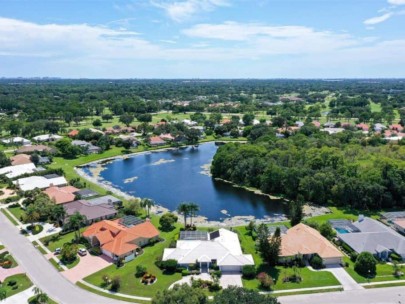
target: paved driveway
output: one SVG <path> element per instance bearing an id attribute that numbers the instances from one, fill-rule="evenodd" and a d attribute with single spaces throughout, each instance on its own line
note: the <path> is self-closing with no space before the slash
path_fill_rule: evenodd
<path id="1" fill-rule="evenodd" d="M 19 266 L 15 266 L 17 267 L 6 269 L 0 267 L 0 282 L 2 282 L 8 277 L 17 274 L 24 273 L 23 269 Z"/>
<path id="2" fill-rule="evenodd" d="M 328 267 L 324 269 L 324 271 L 328 271 L 332 273 L 341 284 L 342 285 L 344 290 L 346 290 L 365 289 L 360 285 L 348 274 L 344 268 L 339 265 L 334 265 L 336 266 L 328 266 Z"/>
<path id="3" fill-rule="evenodd" d="M 108 266 L 113 262 L 112 259 L 104 255 L 100 256 L 94 256 L 87 254 L 86 256 L 80 257 L 80 261 L 78 265 L 71 269 L 67 270 L 62 273 L 67 279 L 74 283 Z"/>
<path id="4" fill-rule="evenodd" d="M 243 287 L 242 278 L 241 274 L 225 274 L 223 273 L 220 279 L 220 284 L 224 289 L 230 286 L 234 286 Z"/>

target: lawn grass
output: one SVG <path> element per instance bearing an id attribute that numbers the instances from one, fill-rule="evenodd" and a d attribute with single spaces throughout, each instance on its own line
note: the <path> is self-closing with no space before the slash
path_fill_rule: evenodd
<path id="1" fill-rule="evenodd" d="M 0 245 L 0 250 L 4 249 L 6 247 L 4 245 Z"/>
<path id="2" fill-rule="evenodd" d="M 36 300 L 36 296 L 34 296 L 28 299 L 28 304 L 34 303 L 38 303 L 34 300 Z M 49 298 L 46 302 L 42 303 L 45 304 L 59 304 L 53 300 Z"/>
<path id="3" fill-rule="evenodd" d="M 56 234 L 59 235 L 59 236 L 57 240 L 53 242 L 54 241 L 50 241 L 48 245 L 46 247 L 52 252 L 54 252 L 56 248 L 62 248 L 65 243 L 70 243 L 75 237 L 74 232 L 71 232 L 63 235 Z M 48 236 L 43 238 L 39 240 L 44 244 L 46 244 L 45 240 L 49 238 L 50 240 L 50 237 Z M 82 232 L 86 229 L 85 227 L 80 230 Z"/>
<path id="4" fill-rule="evenodd" d="M 65 270 L 52 258 L 51 258 L 48 260 L 59 272 Z"/>
<path id="5" fill-rule="evenodd" d="M 1 212 L 10 220 L 13 225 L 18 226 L 17 220 L 16 222 L 15 219 L 11 217 L 9 213 L 4 209 L 1 209 Z"/>
<path id="6" fill-rule="evenodd" d="M 123 297 L 108 293 L 105 293 L 98 290 L 90 287 L 84 284 L 79 281 L 79 282 L 76 283 L 76 285 L 83 289 L 88 291 L 99 295 L 105 297 L 118 300 L 127 301 L 125 302 L 139 303 L 141 304 L 146 303 L 150 304 L 150 301 L 137 300 L 128 298 L 127 297 Z"/>
<path id="7" fill-rule="evenodd" d="M 18 207 L 8 207 L 8 211 L 14 215 L 17 219 L 21 221 L 21 219 L 25 217 L 25 212 L 21 207 L 17 206 Z"/>
<path id="8" fill-rule="evenodd" d="M 380 212 L 378 211 L 355 210 L 353 209 L 345 208 L 329 207 L 331 211 L 331 213 L 313 217 L 307 220 L 309 222 L 315 222 L 319 224 L 321 224 L 328 221 L 329 220 L 334 219 L 338 219 L 357 220 L 359 215 L 362 214 L 369 217 L 376 219 L 380 217 Z"/>
<path id="9" fill-rule="evenodd" d="M 280 297 L 294 295 L 313 294 L 320 293 L 335 292 L 339 291 L 343 291 L 343 288 L 339 287 L 340 288 L 328 288 L 322 289 L 310 290 L 294 292 L 287 292 L 270 294 L 273 296 L 278 298 Z"/>
<path id="10" fill-rule="evenodd" d="M 33 241 L 34 248 L 35 246 L 41 253 L 42 254 L 44 255 L 48 253 L 43 249 L 43 247 L 39 245 L 37 241 Z"/>
<path id="11" fill-rule="evenodd" d="M 165 248 L 168 248 L 171 241 L 179 231 L 180 225 L 176 224 L 176 229 L 170 232 L 161 232 L 160 236 L 165 240 L 163 241 L 144 248 L 144 253 L 133 260 L 127 263 L 122 268 L 117 268 L 116 265 L 112 265 L 83 279 L 89 283 L 99 287 L 103 286 L 102 276 L 107 275 L 112 278 L 116 276 L 121 277 L 122 282 L 119 293 L 121 293 L 146 297 L 153 297 L 159 291 L 167 289 L 175 282 L 181 279 L 181 274 L 177 273 L 171 274 L 166 274 L 155 265 L 156 258 L 161 258 Z M 135 278 L 135 269 L 137 265 L 142 265 L 146 267 L 148 272 L 158 277 L 157 280 L 153 285 L 146 286 L 141 283 L 139 278 Z M 158 217 L 154 216 L 152 218 L 153 224 L 158 227 Z"/>
<path id="12" fill-rule="evenodd" d="M 33 285 L 29 278 L 24 274 L 17 274 L 12 276 L 8 277 L 2 282 L 2 286 L 6 291 L 7 298 L 12 296 L 27 289 Z M 11 281 L 16 281 L 17 283 L 18 288 L 13 290 L 12 286 L 7 285 Z"/>
<path id="13" fill-rule="evenodd" d="M 404 280 L 405 278 L 404 276 L 400 277 L 397 277 L 393 275 L 393 268 L 391 265 L 383 263 L 378 263 L 377 266 L 376 276 L 372 278 L 368 278 L 361 275 L 357 273 L 354 269 L 354 263 L 347 257 L 343 257 L 345 263 L 346 261 L 349 265 L 349 267 L 345 267 L 345 269 L 354 280 L 359 283 L 378 282 Z"/>
<path id="14" fill-rule="evenodd" d="M 395 282 L 391 283 L 382 284 L 372 285 L 364 285 L 363 287 L 367 289 L 380 288 L 392 287 L 405 286 L 405 282 Z"/>
<path id="15" fill-rule="evenodd" d="M 318 272 L 314 272 L 306 268 L 300 268 L 300 274 L 302 278 L 302 283 L 283 283 L 282 277 L 286 274 L 291 275 L 294 270 L 282 266 L 270 267 L 266 264 L 264 264 L 262 258 L 255 248 L 255 243 L 246 228 L 242 226 L 234 228 L 238 233 L 242 248 L 245 254 L 252 254 L 255 264 L 258 269 L 258 272 L 266 272 L 272 277 L 275 282 L 273 289 L 276 290 L 283 290 L 303 288 L 318 287 L 340 285 L 339 281 L 331 273 L 323 271 Z M 243 279 L 243 284 L 246 288 L 258 290 L 260 284 L 257 279 L 247 280 Z"/>

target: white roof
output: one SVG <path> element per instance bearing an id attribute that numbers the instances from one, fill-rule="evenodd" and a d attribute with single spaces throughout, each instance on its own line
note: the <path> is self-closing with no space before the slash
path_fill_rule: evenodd
<path id="1" fill-rule="evenodd" d="M 321 129 L 321 131 L 328 132 L 330 134 L 334 134 L 339 133 L 344 131 L 344 129 L 342 128 L 323 128 L 325 129 Z"/>
<path id="2" fill-rule="evenodd" d="M 19 179 L 13 183 L 19 187 L 22 191 L 27 191 L 32 190 L 36 188 L 43 189 L 47 188 L 51 186 L 57 186 L 68 185 L 67 181 L 64 177 L 60 177 L 52 178 L 48 179 L 42 176 L 30 176 L 32 177 L 23 178 Z"/>
<path id="3" fill-rule="evenodd" d="M 14 166 L 10 166 L 6 167 L 0 169 L 0 175 L 4 175 L 9 178 L 14 178 L 20 176 L 24 174 L 28 174 L 32 173 L 36 171 L 36 167 L 34 163 L 29 163 L 27 164 L 23 164 Z"/>
<path id="4" fill-rule="evenodd" d="M 21 137 L 16 137 L 8 139 L 3 139 L 2 142 L 6 144 L 17 143 L 28 144 L 32 143 L 29 140 Z"/>
<path id="5" fill-rule="evenodd" d="M 43 135 L 40 135 L 33 137 L 33 140 L 38 141 L 43 141 L 54 140 L 58 140 L 62 138 L 63 137 L 58 135 L 52 134 L 47 134 Z"/>
<path id="6" fill-rule="evenodd" d="M 163 260 L 173 259 L 177 260 L 179 264 L 189 264 L 197 262 L 209 262 L 212 260 L 217 260 L 217 266 L 235 266 L 254 265 L 253 257 L 250 254 L 245 256 L 242 252 L 237 234 L 228 230 L 221 228 L 219 231 L 219 236 L 211 240 L 178 240 L 176 244 L 176 248 L 169 248 L 164 250 Z"/>

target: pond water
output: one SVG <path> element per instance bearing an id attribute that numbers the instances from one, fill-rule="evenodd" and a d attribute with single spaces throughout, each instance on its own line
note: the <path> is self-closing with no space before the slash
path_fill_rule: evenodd
<path id="1" fill-rule="evenodd" d="M 171 150 L 152 152 L 131 156 L 125 159 L 117 159 L 104 164 L 99 176 L 103 181 L 124 192 L 137 197 L 146 197 L 151 198 L 158 204 L 174 212 L 180 202 L 189 201 L 197 203 L 200 207 L 199 215 L 204 216 L 213 221 L 223 220 L 230 216 L 254 216 L 259 219 L 285 214 L 285 206 L 280 200 L 272 200 L 266 196 L 256 194 L 220 181 L 215 181 L 209 174 L 209 167 L 218 147 L 213 143 L 204 143 L 197 148 L 189 147 L 178 150 Z M 91 175 L 91 170 L 85 169 L 86 173 Z M 223 214 L 223 210 L 227 210 L 227 214 Z"/>

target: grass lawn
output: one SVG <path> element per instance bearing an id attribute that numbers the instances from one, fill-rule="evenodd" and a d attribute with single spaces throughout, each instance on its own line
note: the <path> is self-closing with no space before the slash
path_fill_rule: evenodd
<path id="1" fill-rule="evenodd" d="M 405 286 L 405 282 L 394 282 L 390 283 L 374 285 L 368 285 L 362 286 L 367 289 L 377 288 L 394 287 L 401 286 Z"/>
<path id="2" fill-rule="evenodd" d="M 6 247 L 4 245 L 0 245 L 0 250 L 4 249 Z"/>
<path id="3" fill-rule="evenodd" d="M 29 278 L 24 274 L 18 274 L 9 277 L 5 279 L 1 286 L 5 288 L 7 297 L 10 297 L 14 295 L 27 289 L 33 285 Z M 18 288 L 14 289 L 10 286 L 7 284 L 11 281 L 16 281 L 16 286 L 18 286 Z"/>
<path id="4" fill-rule="evenodd" d="M 13 223 L 16 227 L 18 224 L 10 215 L 5 209 L 1 209 L 1 211 L 12 223 L 12 225 Z"/>
<path id="5" fill-rule="evenodd" d="M 64 270 L 63 269 L 52 257 L 50 260 L 49 258 L 49 261 L 59 272 Z"/>
<path id="6" fill-rule="evenodd" d="M 25 212 L 22 208 L 18 206 L 19 207 L 10 207 L 9 206 L 8 211 L 11 213 L 19 220 L 21 221 L 22 220 L 20 219 L 25 217 Z"/>
<path id="7" fill-rule="evenodd" d="M 339 291 L 343 291 L 343 288 L 327 288 L 325 289 L 309 290 L 297 292 L 289 292 L 277 293 L 271 294 L 274 296 L 278 298 L 280 297 L 292 295 L 312 294 L 320 293 L 335 292 Z"/>
<path id="8" fill-rule="evenodd" d="M 282 266 L 270 267 L 263 263 L 263 261 L 260 255 L 255 248 L 255 243 L 244 226 L 235 228 L 238 232 L 242 248 L 244 253 L 252 255 L 259 272 L 263 271 L 269 274 L 275 281 L 274 290 L 283 290 L 303 288 L 316 287 L 340 285 L 339 281 L 330 273 L 322 271 L 320 272 L 314 272 L 306 268 L 300 268 L 300 274 L 302 278 L 302 283 L 283 283 L 282 279 L 285 273 L 289 275 L 293 273 L 293 270 Z M 248 280 L 243 279 L 243 283 L 244 287 L 257 290 L 259 287 L 259 283 L 258 279 Z"/>
<path id="9" fill-rule="evenodd" d="M 42 248 L 43 247 L 39 245 L 37 241 L 33 241 L 33 243 L 34 247 L 38 249 L 41 253 L 42 254 L 44 255 L 48 253 Z"/>
<path id="10" fill-rule="evenodd" d="M 405 278 L 404 276 L 400 277 L 395 277 L 393 274 L 393 268 L 391 265 L 387 264 L 377 264 L 377 273 L 375 277 L 369 279 L 357 273 L 354 269 L 354 263 L 348 257 L 344 257 L 344 262 L 347 262 L 350 266 L 345 268 L 351 277 L 352 276 L 355 281 L 359 283 L 378 282 L 389 281 L 404 280 Z"/>
<path id="11" fill-rule="evenodd" d="M 64 235 L 55 234 L 59 236 L 55 241 L 50 241 L 48 245 L 46 247 L 52 252 L 54 252 L 56 248 L 62 248 L 65 243 L 67 243 L 71 242 L 74 238 L 74 232 L 71 232 Z M 49 238 L 50 239 L 52 239 L 48 236 L 41 239 L 40 240 L 44 245 L 46 244 L 45 240 Z M 81 229 L 81 233 L 82 232 L 86 229 L 85 227 Z"/>
<path id="12" fill-rule="evenodd" d="M 34 296 L 30 298 L 29 297 L 28 302 L 30 304 L 37 304 L 36 297 L 37 296 Z M 45 304 L 59 304 L 53 300 L 49 298 L 46 302 L 42 303 Z"/>
<path id="13" fill-rule="evenodd" d="M 149 247 L 144 248 L 144 253 L 136 258 L 132 261 L 127 263 L 121 268 L 117 268 L 116 265 L 112 265 L 85 278 L 85 281 L 96 286 L 101 287 L 103 282 L 102 277 L 107 274 L 110 277 L 120 276 L 122 281 L 121 286 L 118 292 L 126 294 L 148 297 L 153 297 L 158 292 L 166 289 L 175 282 L 181 279 L 181 274 L 177 273 L 171 274 L 164 274 L 154 263 L 156 258 L 161 257 L 164 249 L 168 247 L 171 241 L 179 231 L 180 225 L 178 224 L 175 230 L 168 232 L 161 232 L 160 236 L 164 239 L 164 241 Z M 146 267 L 148 272 L 157 276 L 157 281 L 152 285 L 146 286 L 140 283 L 140 278 L 135 278 L 135 269 L 137 265 L 142 265 Z M 151 218 L 155 226 L 158 226 L 158 217 L 155 216 Z"/>
<path id="14" fill-rule="evenodd" d="M 319 216 L 313 217 L 307 220 L 309 222 L 316 222 L 319 224 L 321 224 L 329 220 L 334 219 L 340 219 L 357 220 L 359 215 L 362 214 L 369 217 L 376 219 L 380 217 L 380 212 L 376 211 L 370 212 L 372 211 L 359 210 L 347 209 L 332 207 L 328 207 L 331 211 L 331 213 Z"/>

